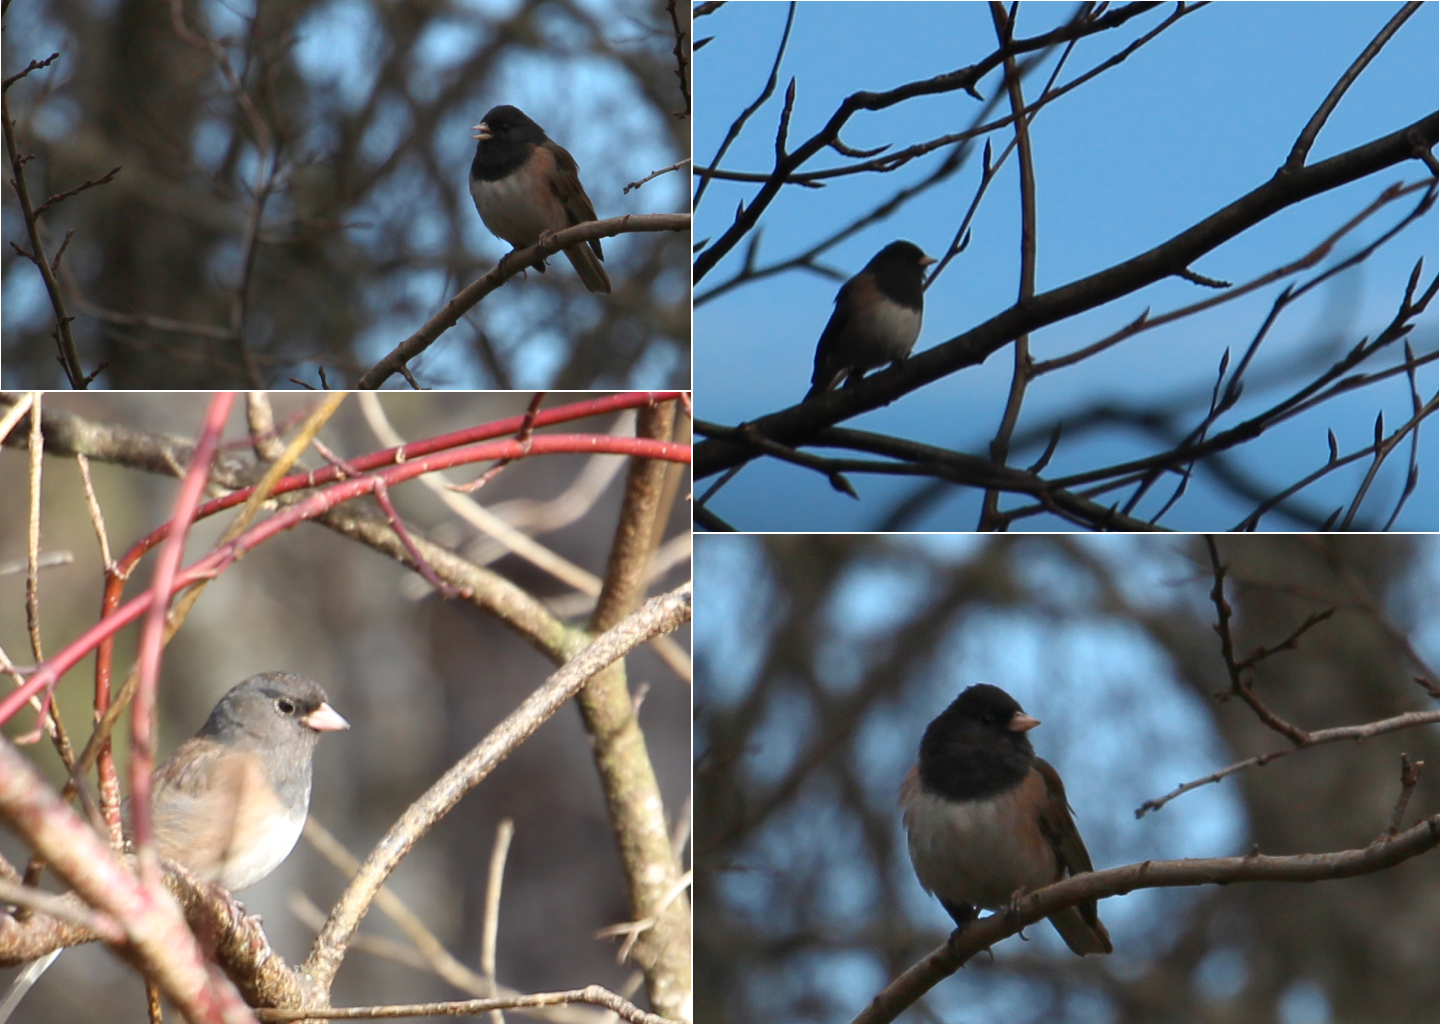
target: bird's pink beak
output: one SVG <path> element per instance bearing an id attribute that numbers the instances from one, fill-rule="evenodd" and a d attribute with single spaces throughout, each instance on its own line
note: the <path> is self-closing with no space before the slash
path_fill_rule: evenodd
<path id="1" fill-rule="evenodd" d="M 1015 713 L 1010 722 L 1008 728 L 1012 731 L 1023 733 L 1041 724 L 1040 720 L 1037 720 L 1021 711 Z"/>
<path id="2" fill-rule="evenodd" d="M 349 730 L 350 724 L 325 701 L 318 708 L 303 717 L 301 721 L 312 730 L 319 732 Z"/>
<path id="3" fill-rule="evenodd" d="M 920 259 L 919 263 L 922 268 L 939 262 L 936 258 L 925 255 Z"/>
<path id="4" fill-rule="evenodd" d="M 482 121 L 481 123 L 471 127 L 478 134 L 473 135 L 472 139 L 483 141 L 488 140 L 492 138 L 492 134 L 486 123 Z"/>

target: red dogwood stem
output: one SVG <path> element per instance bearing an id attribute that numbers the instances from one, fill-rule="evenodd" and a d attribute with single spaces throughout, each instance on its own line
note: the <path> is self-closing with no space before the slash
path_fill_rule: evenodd
<path id="1" fill-rule="evenodd" d="M 199 580 L 218 575 L 240 554 L 307 519 L 313 518 L 337 505 L 371 491 L 378 476 L 390 487 L 430 472 L 488 460 L 563 453 L 622 454 L 689 464 L 692 449 L 687 445 L 639 438 L 619 438 L 606 435 L 538 435 L 523 443 L 513 439 L 475 444 L 407 461 L 333 485 L 280 512 L 175 575 L 170 595 Z M 0 723 L 7 721 L 28 701 L 30 695 L 53 683 L 102 641 L 142 615 L 150 605 L 151 593 L 147 591 L 103 618 L 63 650 L 40 666 L 27 682 L 0 701 Z"/>
<path id="2" fill-rule="evenodd" d="M 159 865 L 151 849 L 150 812 L 150 782 L 155 759 L 154 722 L 159 670 L 162 653 L 166 616 L 188 533 L 210 474 L 210 467 L 236 394 L 221 391 L 213 396 L 171 517 L 149 590 L 149 610 L 138 648 L 139 677 L 131 714 L 131 764 L 132 823 L 142 875 L 149 885 L 159 885 Z"/>

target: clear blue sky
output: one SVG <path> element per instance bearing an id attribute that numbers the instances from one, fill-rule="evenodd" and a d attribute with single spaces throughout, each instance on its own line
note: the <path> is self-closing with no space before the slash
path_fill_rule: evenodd
<path id="1" fill-rule="evenodd" d="M 1142 252 L 1264 182 L 1283 161 L 1296 136 L 1341 73 L 1400 5 L 1395 3 L 1214 4 L 1182 20 L 1134 56 L 1044 110 L 1033 124 L 1039 219 L 1038 290 L 1053 288 Z M 933 254 L 944 250 L 977 186 L 979 154 L 959 174 L 821 257 L 837 278 L 796 269 L 698 305 L 694 319 L 697 416 L 731 424 L 798 403 L 808 385 L 815 344 L 840 282 L 895 237 L 911 239 Z M 882 90 L 971 64 L 993 50 L 994 35 L 983 3 L 801 3 L 777 90 L 722 162 L 728 170 L 769 170 L 780 98 L 791 75 L 799 82 L 790 138 L 805 139 L 856 89 Z M 1103 400 L 1184 405 L 1186 426 L 1197 421 L 1225 347 L 1238 359 L 1279 290 L 1278 285 L 1170 327 L 1155 330 L 1032 386 L 1018 430 Z M 1234 422 L 1272 403 L 1281 393 L 1261 385 L 1300 358 L 1330 360 L 1389 321 L 1414 261 L 1427 258 L 1421 289 L 1436 271 L 1436 218 L 1433 210 L 1363 265 L 1291 307 L 1261 352 Z M 1013 303 L 1018 285 L 1018 185 L 1012 161 L 995 182 L 975 221 L 971 244 L 930 288 L 918 351 L 958 335 Z M 813 473 L 767 461 L 748 467 L 710 506 L 742 530 L 869 530 L 914 481 L 856 476 L 861 503 L 839 494 Z M 1436 107 L 1437 4 L 1415 14 L 1345 96 L 1312 149 L 1312 161 L 1403 127 Z M 695 154 L 708 162 L 735 115 L 758 95 L 781 35 L 787 3 L 733 3 L 696 23 L 697 38 L 716 37 L 697 54 Z M 981 367 L 967 369 L 847 424 L 984 454 L 1003 408 L 1012 354 L 1007 347 Z M 1326 461 L 1328 427 L 1344 452 L 1368 445 L 1379 410 L 1388 429 L 1410 417 L 1409 392 L 1403 380 L 1392 380 L 1289 422 L 1235 460 L 1260 481 L 1292 482 Z M 1290 209 L 1197 261 L 1196 272 L 1238 283 L 1303 254 L 1393 182 L 1420 180 L 1425 168 L 1416 163 L 1378 174 Z M 797 254 L 939 164 L 943 150 L 889 174 L 844 176 L 820 190 L 789 189 L 765 213 L 757 263 L 763 266 Z M 967 127 L 980 103 L 959 92 L 854 116 L 842 136 L 852 146 L 905 145 Z M 1196 285 L 1171 279 L 1033 336 L 1032 352 L 1041 359 L 1071 351 L 1134 319 L 1147 306 L 1157 313 L 1206 297 Z M 1154 451 L 1151 439 L 1113 431 L 1067 438 L 1049 471 L 1052 475 Z M 1249 507 L 1198 480 L 1167 524 L 1188 529 L 1232 526 Z M 1433 417 L 1423 433 L 1421 485 L 1398 526 L 1411 529 L 1437 528 L 1436 429 Z M 1166 17 L 1169 5 L 1078 45 L 1061 82 L 1098 62 Z M 756 186 L 716 181 L 697 210 L 696 241 L 718 236 Z M 957 492 L 918 523 L 921 529 L 974 529 L 975 492 Z M 1326 514 L 1353 494 L 1363 467 L 1309 492 L 1307 505 Z M 1036 34 L 1056 25 L 1071 5 L 1021 6 L 1020 35 Z M 1402 460 L 1365 506 L 1383 522 L 1403 480 Z M 1397 205 L 1348 238 L 1335 256 L 1343 257 L 1399 219 Z M 697 298 L 734 273 L 745 253 L 743 244 L 697 285 Z M 1435 351 L 1436 315 L 1433 303 L 1410 338 L 1417 351 Z M 1427 400 L 1437 388 L 1433 364 L 1420 374 L 1419 391 Z M 805 169 L 833 168 L 845 161 L 828 151 Z M 1000 86 L 995 72 L 979 85 L 987 98 Z M 1045 77 L 1031 76 L 1026 97 L 1036 96 Z M 1026 466 L 1038 452 L 1021 451 L 1011 463 Z M 1269 528 L 1295 528 L 1284 517 L 1267 520 Z"/>

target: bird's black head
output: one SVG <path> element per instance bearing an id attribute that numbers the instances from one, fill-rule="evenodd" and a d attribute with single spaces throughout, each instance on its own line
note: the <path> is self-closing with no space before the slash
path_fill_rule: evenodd
<path id="1" fill-rule="evenodd" d="M 472 137 L 482 142 L 497 141 L 503 142 L 511 140 L 526 143 L 537 143 L 545 141 L 546 137 L 544 130 L 518 108 L 510 105 L 499 105 L 492 108 L 473 129 L 477 134 Z"/>
<path id="2" fill-rule="evenodd" d="M 882 248 L 871 260 L 869 266 L 875 268 L 883 265 L 921 269 L 938 261 L 924 253 L 922 249 L 913 243 L 903 240 L 897 240 Z"/>
<path id="3" fill-rule="evenodd" d="M 890 243 L 878 252 L 864 268 L 873 275 L 878 288 L 886 297 L 910 309 L 919 310 L 923 307 L 924 284 L 924 268 L 937 261 L 928 256 L 917 246 L 910 242 L 901 240 Z"/>
<path id="4" fill-rule="evenodd" d="M 471 171 L 472 178 L 480 181 L 491 182 L 506 178 L 524 165 L 536 147 L 547 142 L 548 138 L 542 128 L 516 107 L 508 105 L 500 105 L 492 108 L 474 128 L 477 148 Z"/>
<path id="5" fill-rule="evenodd" d="M 995 795 L 1020 782 L 1029 771 L 1035 755 L 1026 733 L 1040 722 L 1025 714 L 1020 705 L 1005 691 L 992 685 L 981 684 L 968 687 L 946 710 L 929 724 L 920 743 L 919 772 L 923 789 L 952 800 L 976 800 Z"/>

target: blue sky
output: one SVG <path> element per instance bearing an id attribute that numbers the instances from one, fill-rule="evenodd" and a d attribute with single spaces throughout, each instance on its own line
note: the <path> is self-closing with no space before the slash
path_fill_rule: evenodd
<path id="1" fill-rule="evenodd" d="M 1039 225 L 1038 290 L 1052 288 L 1144 251 L 1269 179 L 1335 80 L 1400 5 L 1368 3 L 1216 4 L 1187 17 L 1124 62 L 1046 108 L 1033 123 Z M 958 174 L 821 257 L 836 277 L 796 269 L 703 301 L 742 264 L 743 243 L 696 286 L 695 365 L 697 416 L 731 425 L 797 403 L 807 388 L 816 339 L 830 312 L 836 287 L 888 241 L 906 237 L 934 254 L 947 246 L 979 180 L 978 153 Z M 790 139 L 805 139 L 856 89 L 882 90 L 974 63 L 995 45 L 983 4 L 801 3 L 776 92 L 722 161 L 727 170 L 766 171 L 773 163 L 774 129 L 786 83 L 798 80 Z M 1278 285 L 1138 338 L 1032 385 L 1018 430 L 1101 401 L 1182 406 L 1187 427 L 1198 419 L 1226 346 L 1236 360 L 1279 292 Z M 1370 259 L 1292 306 L 1261 350 L 1235 421 L 1272 403 L 1282 393 L 1264 384 L 1297 361 L 1330 360 L 1390 320 L 1415 260 L 1426 258 L 1422 289 L 1437 265 L 1434 210 Z M 1311 150 L 1316 161 L 1404 126 L 1436 108 L 1437 5 L 1429 2 L 1411 18 L 1347 93 Z M 1013 162 L 1000 173 L 974 223 L 972 242 L 930 289 L 918 351 L 953 337 L 1012 304 L 1018 285 L 1018 187 Z M 742 530 L 869 530 L 913 481 L 856 476 L 861 503 L 837 493 L 816 474 L 768 461 L 747 467 L 710 506 Z M 789 9 L 787 3 L 732 3 L 697 23 L 697 38 L 716 37 L 697 56 L 695 153 L 706 163 L 737 113 L 759 94 Z M 983 454 L 1003 409 L 1012 353 L 1007 348 L 989 360 L 846 424 Z M 1369 444 L 1378 411 L 1389 429 L 1410 417 L 1409 387 L 1398 378 L 1346 397 L 1285 425 L 1234 459 L 1240 470 L 1262 481 L 1293 482 L 1327 458 L 1326 429 L 1334 430 L 1342 453 Z M 1395 181 L 1419 181 L 1425 170 L 1417 163 L 1380 173 L 1292 208 L 1197 261 L 1194 271 L 1237 283 L 1301 256 Z M 793 256 L 939 165 L 943 150 L 888 174 L 844 176 L 817 190 L 788 189 L 765 213 L 757 261 L 761 267 Z M 842 136 L 851 147 L 901 146 L 967 127 L 981 104 L 959 92 L 854 116 Z M 1131 321 L 1147 306 L 1156 314 L 1208 296 L 1196 286 L 1173 278 L 1033 336 L 1036 359 L 1067 353 Z M 1150 438 L 1114 430 L 1067 438 L 1049 469 L 1052 475 L 1153 451 Z M 1233 526 L 1249 507 L 1201 479 L 1166 523 L 1186 530 Z M 1077 46 L 1061 82 L 1089 68 L 1159 22 L 1173 8 L 1163 7 Z M 1423 479 L 1398 527 L 1436 529 L 1436 431 L 1433 417 L 1422 434 Z M 756 186 L 715 181 L 697 211 L 696 241 L 718 236 Z M 911 528 L 973 530 L 975 494 L 957 491 Z M 1365 467 L 1338 473 L 1304 500 L 1323 516 L 1354 493 Z M 1070 5 L 1034 4 L 1021 7 L 1019 34 L 1033 35 L 1055 25 Z M 1383 523 L 1404 479 L 1401 459 L 1365 505 Z M 1331 258 L 1342 258 L 1400 219 L 1396 204 L 1349 237 Z M 1417 351 L 1435 351 L 1436 317 L 1433 303 L 1410 338 Z M 1434 364 L 1418 375 L 1422 400 L 1436 391 Z M 828 150 L 806 169 L 836 167 L 845 161 Z M 998 72 L 980 82 L 986 98 L 1000 85 Z M 1011 463 L 1028 465 L 1039 449 L 1017 452 Z M 1036 95 L 1045 77 L 1031 76 L 1026 96 Z M 1295 528 L 1293 520 L 1275 517 L 1268 528 Z"/>

